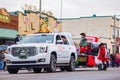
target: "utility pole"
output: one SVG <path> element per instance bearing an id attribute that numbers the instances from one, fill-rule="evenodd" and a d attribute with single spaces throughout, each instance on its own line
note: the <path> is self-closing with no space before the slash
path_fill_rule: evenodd
<path id="1" fill-rule="evenodd" d="M 41 21 L 40 23 L 41 19 L 41 8 L 42 10 L 41 6 L 42 2 L 41 4 L 41 0 L 39 0 L 39 19 L 40 19 L 39 23 L 39 27 L 40 29 L 39 32 L 41 32 L 41 27 L 40 27 L 41 25 Z"/>
<path id="2" fill-rule="evenodd" d="M 42 10 L 41 5 L 41 0 L 39 0 L 39 17 L 41 17 L 41 8 Z"/>
<path id="3" fill-rule="evenodd" d="M 115 30 L 116 26 L 116 15 L 114 15 L 114 52 L 112 53 L 116 53 L 116 28 Z"/>
<path id="4" fill-rule="evenodd" d="M 62 19 L 62 0 L 61 0 L 61 4 L 60 15 L 61 21 Z"/>

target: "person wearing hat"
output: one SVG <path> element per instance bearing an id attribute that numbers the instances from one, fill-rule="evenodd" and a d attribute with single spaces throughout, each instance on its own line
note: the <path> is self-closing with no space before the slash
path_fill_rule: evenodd
<path id="1" fill-rule="evenodd" d="M 3 47 L 0 47 L 0 71 L 2 71 L 4 66 L 4 58 L 5 60 L 4 50 L 7 48 Z"/>
<path id="2" fill-rule="evenodd" d="M 87 41 L 85 33 L 80 33 L 82 39 L 81 40 L 79 44 L 80 46 L 80 53 L 84 53 L 87 43 Z"/>
<path id="3" fill-rule="evenodd" d="M 15 44 L 21 40 L 21 37 L 19 33 L 18 33 L 15 38 Z"/>

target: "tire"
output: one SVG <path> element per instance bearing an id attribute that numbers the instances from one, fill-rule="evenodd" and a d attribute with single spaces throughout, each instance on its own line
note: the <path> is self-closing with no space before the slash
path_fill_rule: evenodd
<path id="1" fill-rule="evenodd" d="M 34 73 L 40 73 L 42 69 L 43 68 L 33 68 Z"/>
<path id="2" fill-rule="evenodd" d="M 106 71 L 107 69 L 107 64 L 104 64 L 103 70 Z"/>
<path id="3" fill-rule="evenodd" d="M 7 69 L 10 74 L 14 74 L 18 73 L 19 69 L 17 68 L 11 68 L 7 67 Z"/>
<path id="4" fill-rule="evenodd" d="M 67 66 L 66 69 L 68 71 L 74 71 L 76 66 L 75 61 L 75 57 L 73 56 L 71 56 L 69 64 L 68 68 Z"/>
<path id="5" fill-rule="evenodd" d="M 98 65 L 98 69 L 99 71 L 103 70 L 103 67 L 102 66 L 104 65 L 100 64 Z"/>
<path id="6" fill-rule="evenodd" d="M 53 54 L 51 54 L 50 62 L 49 69 L 48 67 L 47 72 L 55 72 L 56 70 L 56 64 L 57 60 L 55 55 Z"/>
<path id="7" fill-rule="evenodd" d="M 107 69 L 107 63 L 106 65 L 103 61 L 103 63 L 98 65 L 98 69 L 99 71 L 103 70 L 106 71 Z"/>
<path id="8" fill-rule="evenodd" d="M 64 67 L 60 67 L 61 72 L 62 71 L 65 71 L 65 68 Z"/>

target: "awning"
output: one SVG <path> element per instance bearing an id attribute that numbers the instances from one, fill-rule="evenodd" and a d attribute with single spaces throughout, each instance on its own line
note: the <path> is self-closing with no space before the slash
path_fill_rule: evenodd
<path id="1" fill-rule="evenodd" d="M 18 31 L 10 29 L 0 28 L 0 38 L 10 39 L 14 39 L 16 36 L 17 33 L 18 35 Z"/>

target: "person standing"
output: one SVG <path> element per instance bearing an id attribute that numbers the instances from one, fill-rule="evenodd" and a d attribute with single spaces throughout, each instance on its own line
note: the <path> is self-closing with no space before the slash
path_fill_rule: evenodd
<path id="1" fill-rule="evenodd" d="M 103 66 L 103 70 L 106 70 L 107 68 L 107 64 L 108 58 L 106 49 L 104 45 L 106 44 L 102 43 L 99 45 L 98 60 L 101 62 L 99 63 L 105 65 Z"/>
<path id="2" fill-rule="evenodd" d="M 3 52 L 4 50 L 5 49 L 1 47 L 0 50 L 0 71 L 2 71 L 4 66 L 4 62 L 5 56 Z"/>
<path id="3" fill-rule="evenodd" d="M 104 46 L 104 43 L 101 43 L 99 46 L 99 48 L 98 59 L 103 62 L 106 62 L 108 59 L 106 49 Z"/>
<path id="4" fill-rule="evenodd" d="M 118 51 L 117 50 L 115 54 L 114 52 L 115 62 L 115 67 L 119 67 L 119 59 L 120 59 Z"/>
<path id="5" fill-rule="evenodd" d="M 112 54 L 108 55 L 110 56 L 110 67 L 115 67 L 115 56 Z"/>
<path id="6" fill-rule="evenodd" d="M 18 33 L 15 38 L 15 44 L 21 40 L 21 37 L 19 33 Z"/>
<path id="7" fill-rule="evenodd" d="M 6 56 L 3 61 L 4 61 L 3 71 L 4 69 L 4 72 L 7 68 L 6 67 Z M 9 46 L 4 46 L 3 54 L 6 55 L 7 53 L 7 47 Z"/>
<path id="8" fill-rule="evenodd" d="M 86 48 L 87 42 L 87 41 L 85 33 L 82 33 L 80 34 L 82 39 L 81 40 L 79 45 L 80 47 L 80 55 L 82 52 L 83 54 Z"/>

